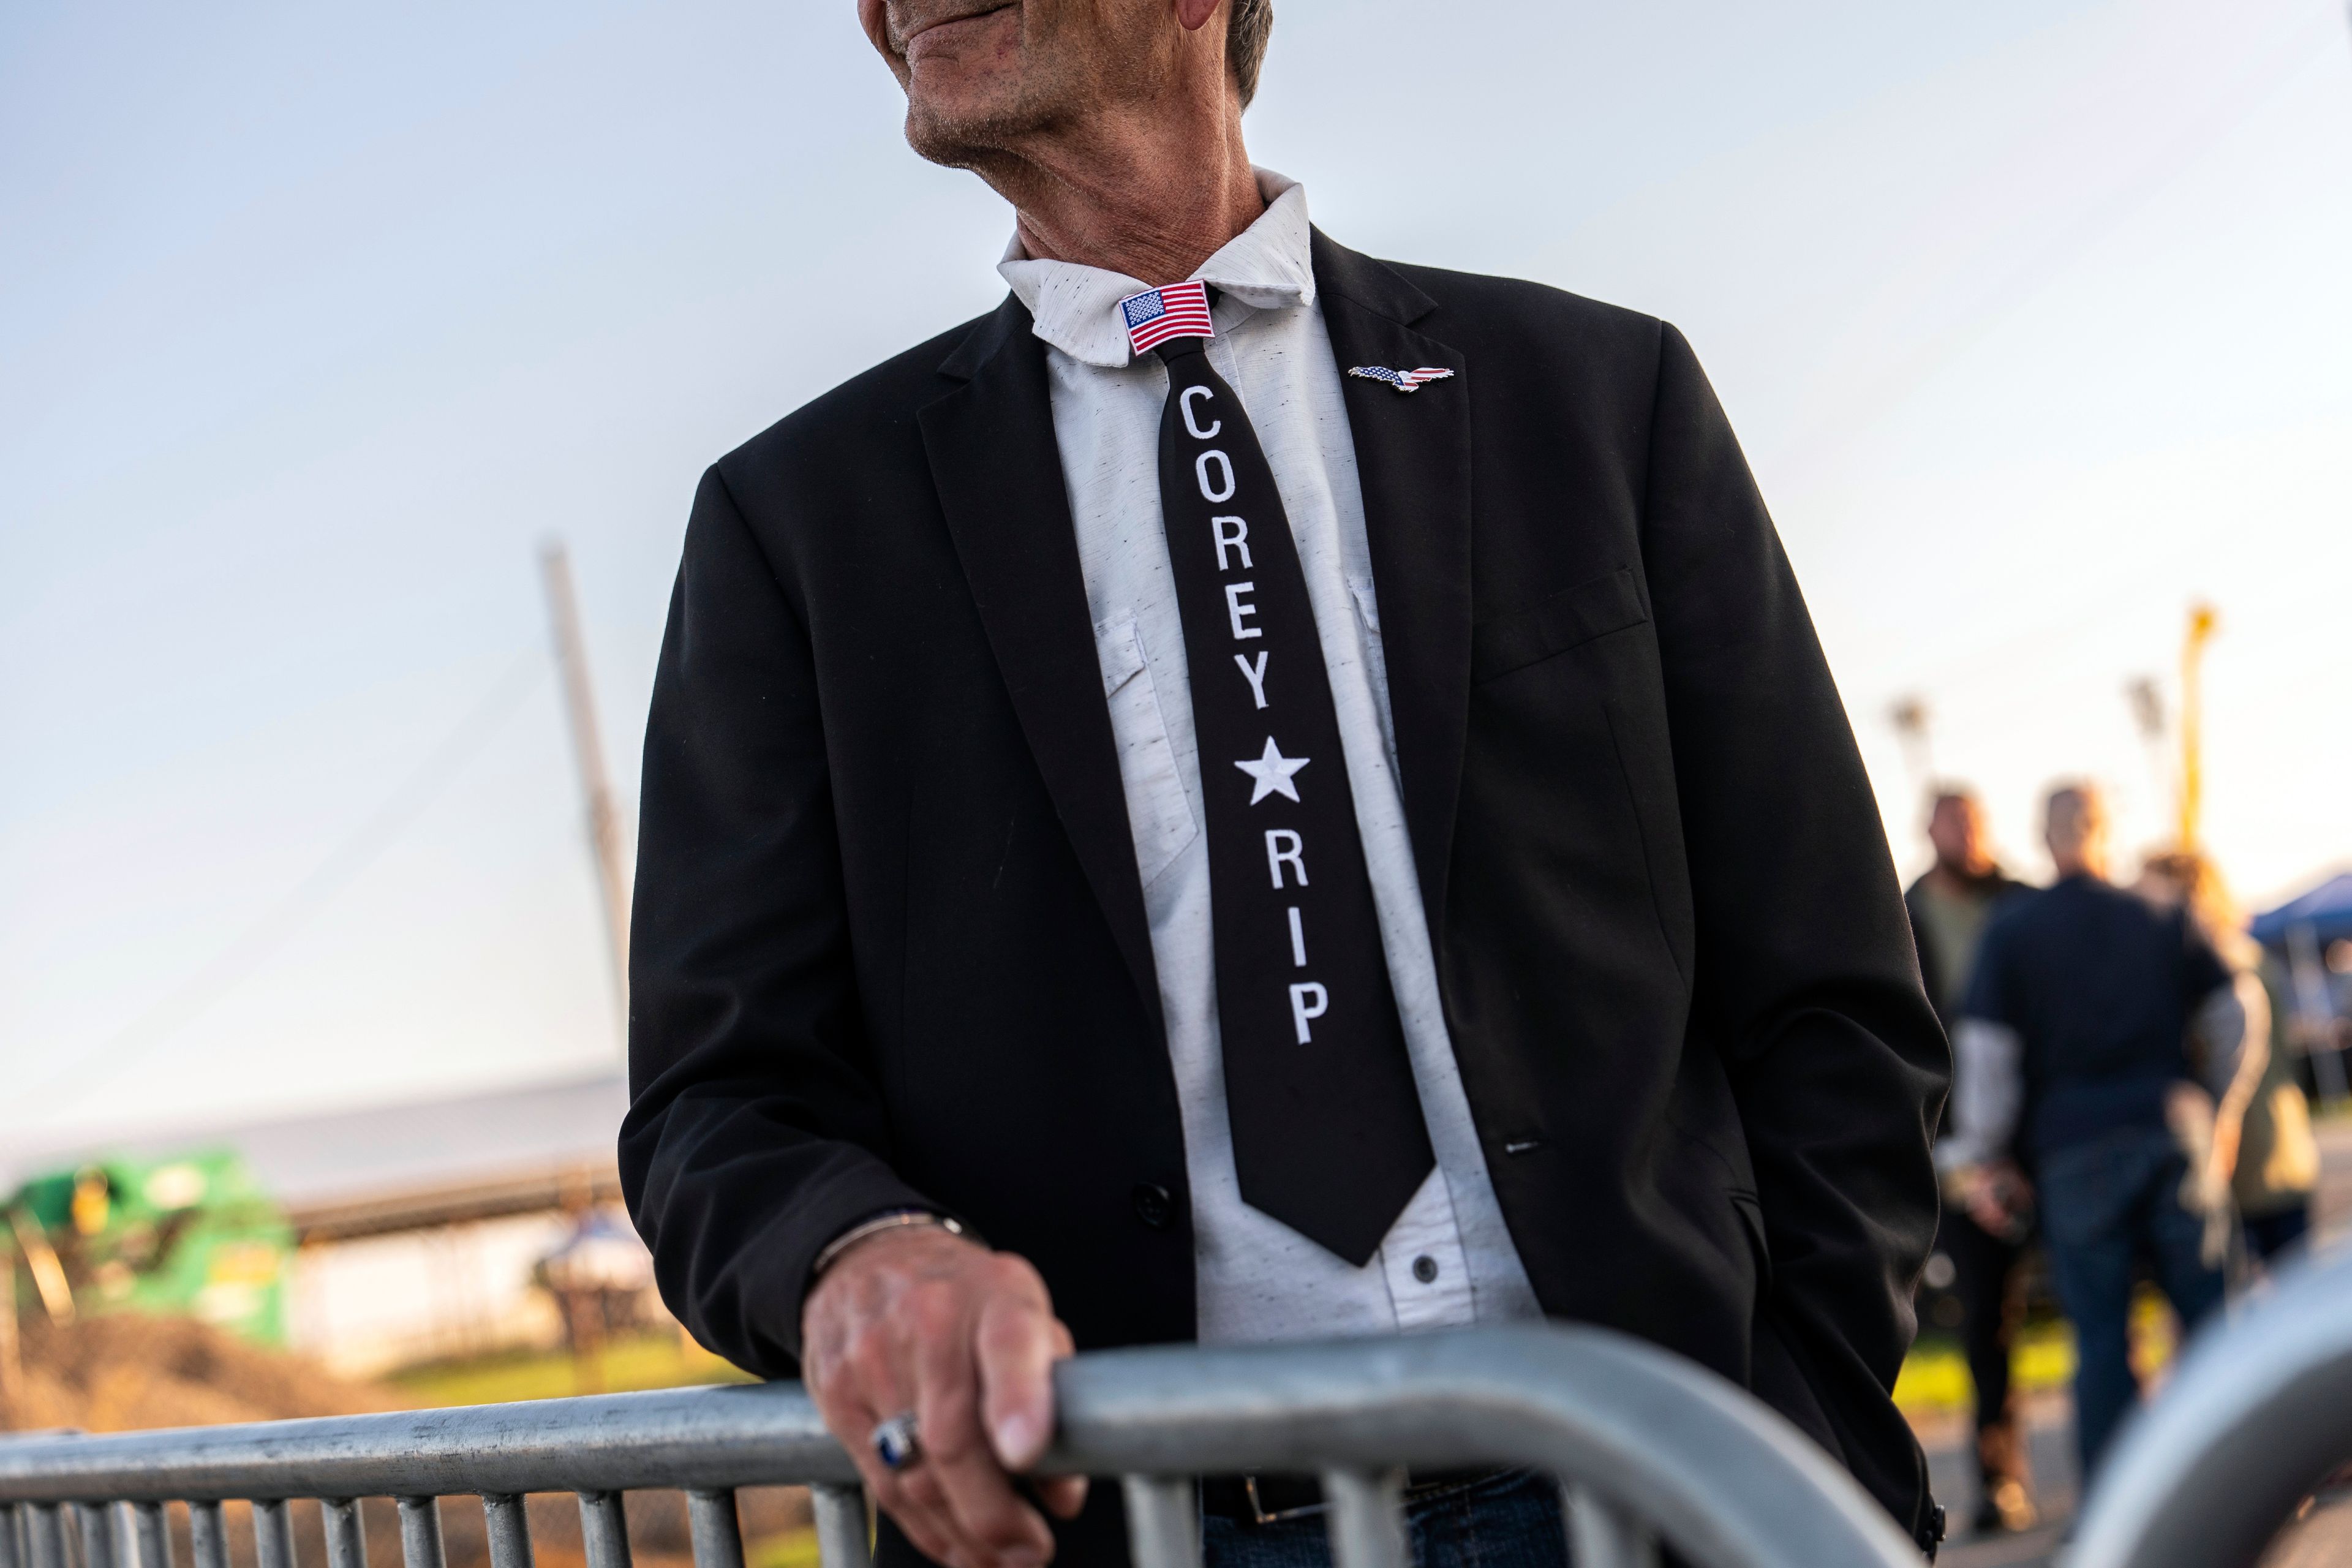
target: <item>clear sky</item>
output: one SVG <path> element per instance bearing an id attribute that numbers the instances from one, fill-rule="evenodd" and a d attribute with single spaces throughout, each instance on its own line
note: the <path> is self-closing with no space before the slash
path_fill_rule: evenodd
<path id="1" fill-rule="evenodd" d="M 19 1 L 0 10 L 0 1140 L 409 1097 L 614 1062 L 618 1036 L 532 552 L 551 533 L 572 549 L 614 773 L 632 797 L 642 717 L 688 501 L 703 465 L 837 380 L 993 304 L 1008 211 L 972 177 L 920 164 L 899 140 L 898 91 L 840 0 L 649 5 L 603 0 L 359 7 Z M 1936 767 L 1986 789 L 2005 852 L 2034 872 L 2033 799 L 2055 775 L 2107 779 L 2135 845 L 2160 832 L 2165 805 L 2121 694 L 2136 674 L 2168 675 L 2191 598 L 2211 597 L 2210 841 L 2257 902 L 2352 858 L 2352 736 L 2344 653 L 2352 543 L 2352 47 L 2341 0 L 1980 0 L 1970 5 L 1734 0 L 1281 0 L 1251 149 L 1307 184 L 1315 217 L 1341 241 L 1387 257 L 1533 278 L 1675 320 L 1696 344 L 1745 440 L 1806 588 L 1907 871 L 1918 866 L 1916 787 L 1885 713 L 1906 692 L 1931 704 Z"/>

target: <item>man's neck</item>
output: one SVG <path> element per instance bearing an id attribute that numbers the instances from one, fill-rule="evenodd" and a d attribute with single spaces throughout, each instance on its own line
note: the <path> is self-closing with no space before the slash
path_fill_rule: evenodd
<path id="1" fill-rule="evenodd" d="M 1238 112 L 1203 104 L 1195 115 L 1100 127 L 1085 145 L 1054 139 L 992 155 L 977 171 L 1016 207 L 1019 235 L 1029 257 L 1094 266 L 1157 285 L 1185 279 L 1219 248 L 1255 222 L 1265 207 L 1241 136 Z"/>

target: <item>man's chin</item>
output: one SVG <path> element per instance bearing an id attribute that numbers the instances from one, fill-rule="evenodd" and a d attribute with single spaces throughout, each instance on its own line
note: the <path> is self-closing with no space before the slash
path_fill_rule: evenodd
<path id="1" fill-rule="evenodd" d="M 928 161 L 953 167 L 970 167 L 980 155 L 1003 148 L 1027 128 L 1030 116 L 1023 114 L 1017 94 L 971 93 L 910 94 L 905 133 L 911 149 Z"/>

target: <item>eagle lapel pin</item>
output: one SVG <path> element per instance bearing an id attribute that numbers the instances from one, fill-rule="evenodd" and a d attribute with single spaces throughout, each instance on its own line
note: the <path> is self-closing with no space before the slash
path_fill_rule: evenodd
<path id="1" fill-rule="evenodd" d="M 1399 371 L 1383 366 L 1372 365 L 1352 367 L 1348 374 L 1351 376 L 1386 383 L 1401 393 L 1413 393 L 1424 383 L 1451 378 L 1455 374 L 1452 369 L 1442 367 L 1422 367 L 1408 371 Z"/>

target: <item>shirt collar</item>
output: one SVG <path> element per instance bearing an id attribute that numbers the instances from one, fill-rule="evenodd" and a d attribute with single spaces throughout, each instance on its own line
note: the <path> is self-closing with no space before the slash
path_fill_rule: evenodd
<path id="1" fill-rule="evenodd" d="M 1215 314 L 1221 331 L 1250 310 L 1312 305 L 1316 296 L 1309 242 L 1310 229 L 1303 185 L 1272 170 L 1254 169 L 1265 209 L 1251 226 L 1215 252 L 1191 275 L 1217 288 L 1224 297 Z M 1016 232 L 997 269 L 1032 315 L 1034 334 L 1081 363 L 1109 368 L 1124 367 L 1133 355 L 1117 307 L 1118 300 L 1156 286 L 1121 274 L 1077 263 L 1029 258 Z"/>

